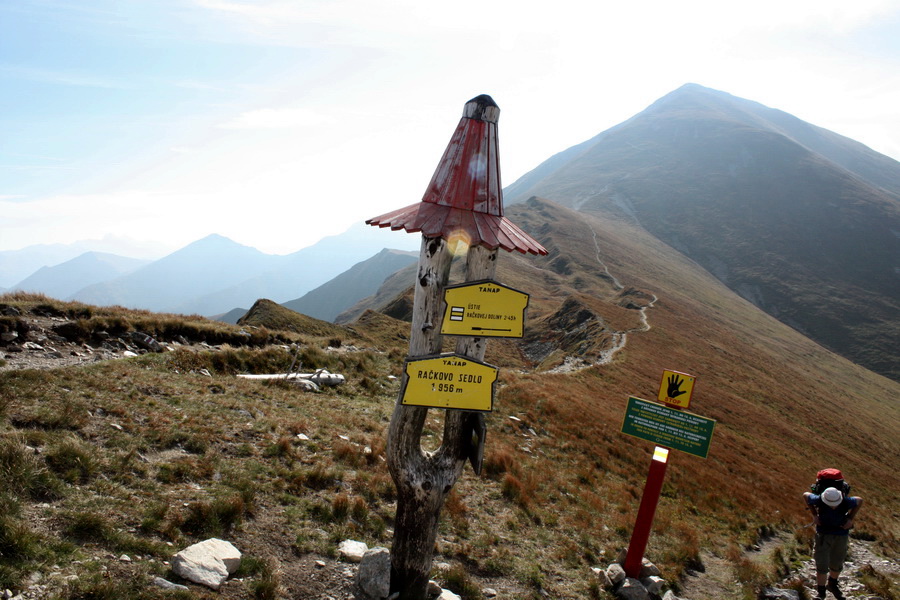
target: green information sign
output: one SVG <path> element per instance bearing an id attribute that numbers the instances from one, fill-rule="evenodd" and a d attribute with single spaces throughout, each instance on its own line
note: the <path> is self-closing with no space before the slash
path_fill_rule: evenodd
<path id="1" fill-rule="evenodd" d="M 674 409 L 662 404 L 633 397 L 629 397 L 622 429 L 622 433 L 653 442 L 659 445 L 678 450 L 703 458 L 707 457 L 710 443 L 716 421 L 699 415 Z"/>

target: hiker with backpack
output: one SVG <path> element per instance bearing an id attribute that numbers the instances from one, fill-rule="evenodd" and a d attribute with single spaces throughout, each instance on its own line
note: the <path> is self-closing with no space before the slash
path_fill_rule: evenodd
<path id="1" fill-rule="evenodd" d="M 839 587 L 838 578 L 846 559 L 849 545 L 849 531 L 853 526 L 854 518 L 862 504 L 862 499 L 857 496 L 850 496 L 850 486 L 844 481 L 843 476 L 838 469 L 823 469 L 817 475 L 817 482 L 811 486 L 811 491 L 803 494 L 807 509 L 812 512 L 816 530 L 814 549 L 814 558 L 816 571 L 817 599 L 826 599 L 826 590 L 831 592 L 837 600 L 844 600 L 844 596 Z"/>

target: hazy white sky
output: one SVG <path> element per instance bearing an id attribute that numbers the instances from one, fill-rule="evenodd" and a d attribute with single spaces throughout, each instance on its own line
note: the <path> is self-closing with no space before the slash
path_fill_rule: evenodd
<path id="1" fill-rule="evenodd" d="M 506 186 L 547 158 L 626 119 L 684 83 L 693 82 L 776 107 L 900 160 L 900 4 L 894 0 L 760 0 L 749 4 L 706 0 L 624 2 L 559 0 L 553 2 L 373 0 L 0 0 L 0 251 L 41 243 L 64 243 L 113 235 L 160 242 L 173 249 L 215 232 L 272 254 L 292 252 L 366 219 L 419 201 L 469 98 L 489 93 L 501 108 L 499 128 L 502 178 Z M 384 231 L 386 245 L 405 233 Z"/>

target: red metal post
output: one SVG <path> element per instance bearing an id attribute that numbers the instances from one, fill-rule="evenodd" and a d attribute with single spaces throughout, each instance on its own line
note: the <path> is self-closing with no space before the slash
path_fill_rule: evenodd
<path id="1" fill-rule="evenodd" d="M 669 449 L 657 446 L 654 451 L 635 525 L 625 559 L 624 569 L 628 577 L 638 578 L 641 570 L 643 557 L 648 541 L 666 470 Z"/>

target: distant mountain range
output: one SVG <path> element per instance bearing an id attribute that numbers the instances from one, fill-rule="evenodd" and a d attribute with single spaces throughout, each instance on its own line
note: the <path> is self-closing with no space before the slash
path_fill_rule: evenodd
<path id="1" fill-rule="evenodd" d="M 9 289 L 44 293 L 60 299 L 73 300 L 99 305 L 118 305 L 155 311 L 213 316 L 226 313 L 238 307 L 252 305 L 258 298 L 268 298 L 278 302 L 296 300 L 359 263 L 375 256 L 388 245 L 409 249 L 420 245 L 416 236 L 394 235 L 360 223 L 341 235 L 327 237 L 312 246 L 287 255 L 269 255 L 218 235 L 211 235 L 155 261 L 149 262 L 89 252 L 60 264 L 43 268 L 13 285 Z M 349 304 L 335 303 L 346 308 L 360 297 L 349 300 Z M 26 251 L 10 253 L 22 257 Z M 35 255 L 44 256 L 38 246 Z"/>
<path id="2" fill-rule="evenodd" d="M 42 267 L 30 276 L 15 285 L 15 289 L 39 291 L 54 298 L 65 299 L 72 297 L 90 283 L 111 280 L 132 272 L 152 261 L 124 257 L 113 254 L 97 252 L 87 252 L 53 267 Z"/>
<path id="3" fill-rule="evenodd" d="M 167 253 L 162 244 L 151 242 L 138 242 L 125 238 L 110 235 L 98 240 L 85 240 L 68 244 L 40 244 L 13 251 L 0 251 L 0 290 L 7 288 L 11 289 L 43 267 L 57 266 L 88 252 L 95 252 L 147 260 L 159 258 Z"/>
<path id="4" fill-rule="evenodd" d="M 900 379 L 900 211 L 900 163 L 850 139 L 802 121 L 786 113 L 691 83 L 665 96 L 629 120 L 552 157 L 505 189 L 507 206 L 538 196 L 584 212 L 628 219 L 700 265 L 746 299 L 830 349 L 884 375 Z"/>
<path id="5" fill-rule="evenodd" d="M 900 193 L 900 163 L 854 141 L 758 103 L 690 83 L 670 93 L 630 119 L 552 157 L 505 189 L 507 208 L 537 197 L 601 218 L 637 225 L 677 253 L 697 263 L 742 297 L 831 350 L 881 374 L 900 380 Z M 375 296 L 378 283 L 410 257 L 391 252 L 367 262 L 389 245 L 406 251 L 418 249 L 419 236 L 385 232 L 360 224 L 347 232 L 286 256 L 267 255 L 219 236 L 210 236 L 149 264 L 117 263 L 121 271 L 110 278 L 112 264 L 87 257 L 41 273 L 30 273 L 21 282 L 52 295 L 68 292 L 79 279 L 85 286 L 66 297 L 91 303 L 239 318 L 257 299 L 265 298 L 319 318 L 344 322 L 371 307 L 391 307 L 392 314 L 402 315 L 409 300 L 396 299 L 404 284 L 395 278 Z M 8 253 L 0 253 L 0 276 L 10 263 Z M 550 244 L 550 257 L 565 271 L 565 257 L 556 257 Z M 602 240 L 582 239 L 584 247 L 597 247 Z"/>

